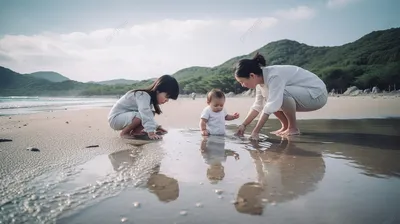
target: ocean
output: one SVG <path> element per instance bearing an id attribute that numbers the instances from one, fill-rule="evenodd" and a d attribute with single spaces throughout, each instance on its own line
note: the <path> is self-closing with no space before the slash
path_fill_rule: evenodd
<path id="1" fill-rule="evenodd" d="M 72 110 L 92 108 L 99 107 L 110 107 L 119 99 L 116 97 L 51 97 L 44 97 L 12 96 L 7 97 L 0 97 L 0 116 L 5 116 L 21 114 L 27 114 L 59 110 Z"/>

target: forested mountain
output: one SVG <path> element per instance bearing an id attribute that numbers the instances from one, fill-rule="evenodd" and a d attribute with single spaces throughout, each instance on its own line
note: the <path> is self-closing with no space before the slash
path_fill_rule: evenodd
<path id="1" fill-rule="evenodd" d="M 44 79 L 53 82 L 61 82 L 65 81 L 70 80 L 70 79 L 58 73 L 50 71 L 38 71 L 40 72 L 29 73 L 31 74 L 26 74 L 24 75 L 30 76 L 35 78 Z"/>
<path id="2" fill-rule="evenodd" d="M 291 40 L 281 40 L 270 43 L 248 54 L 232 58 L 220 65 L 213 67 L 202 67 L 196 66 L 182 69 L 173 74 L 179 81 L 182 93 L 189 93 L 193 92 L 204 93 L 213 88 L 220 88 L 224 91 L 239 93 L 244 90 L 235 80 L 233 74 L 234 64 L 240 59 L 253 57 L 257 51 L 266 57 L 268 65 L 289 64 L 298 65 L 315 73 L 323 79 L 329 90 L 333 88 L 343 91 L 350 86 L 354 85 L 361 89 L 377 86 L 381 89 L 385 89 L 390 85 L 400 86 L 400 27 L 391 29 L 372 32 L 351 43 L 333 47 L 317 47 L 304 44 Z M 131 89 L 143 87 L 151 84 L 153 80 L 144 80 L 131 84 L 101 85 L 97 83 L 85 83 L 69 80 L 54 83 L 50 81 L 16 73 L 4 67 L 0 67 L 0 95 L 110 95 L 120 95 Z"/>

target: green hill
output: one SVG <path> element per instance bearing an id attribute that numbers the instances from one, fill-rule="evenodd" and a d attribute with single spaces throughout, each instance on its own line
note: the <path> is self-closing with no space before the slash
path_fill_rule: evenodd
<path id="1" fill-rule="evenodd" d="M 132 85 L 104 85 L 93 83 L 84 83 L 71 80 L 68 80 L 60 82 L 54 82 L 44 79 L 18 73 L 4 67 L 0 67 L 0 96 L 78 96 L 101 95 L 120 95 L 131 89 L 137 87 Z M 148 85 L 152 82 L 148 80 L 144 80 L 137 83 L 140 86 Z"/>
<path id="2" fill-rule="evenodd" d="M 53 82 L 61 82 L 65 81 L 70 80 L 70 79 L 58 73 L 50 71 L 41 71 L 37 72 L 31 73 L 25 75 L 30 76 L 35 78 L 44 79 Z"/>
<path id="3" fill-rule="evenodd" d="M 233 70 L 234 64 L 239 60 L 243 58 L 251 58 L 257 51 L 266 57 L 268 65 L 291 64 L 303 67 L 315 73 L 323 79 L 329 90 L 333 88 L 343 90 L 352 85 L 358 86 L 360 88 L 370 88 L 374 86 L 384 89 L 393 84 L 400 86 L 400 28 L 394 28 L 386 30 L 372 32 L 353 42 L 341 46 L 329 47 L 317 47 L 311 46 L 290 40 L 283 40 L 272 42 L 249 54 L 240 56 L 233 58 L 218 66 L 210 68 L 200 67 L 184 68 L 173 75 L 180 81 L 183 92 L 205 92 L 211 88 L 218 87 L 223 89 L 227 92 L 237 92 L 243 90 L 234 83 Z"/>
<path id="4" fill-rule="evenodd" d="M 381 89 L 387 89 L 389 85 L 400 87 L 400 27 L 391 29 L 372 32 L 351 43 L 333 47 L 317 47 L 311 46 L 291 40 L 281 40 L 270 43 L 248 54 L 232 58 L 220 65 L 213 67 L 201 67 L 197 66 L 181 69 L 172 75 L 180 82 L 181 93 L 189 93 L 193 92 L 204 93 L 213 88 L 220 88 L 224 91 L 239 93 L 244 90 L 235 80 L 233 74 L 233 65 L 241 58 L 251 58 L 257 51 L 265 56 L 269 65 L 288 64 L 301 66 L 315 73 L 323 79 L 329 90 L 333 88 L 343 91 L 350 86 L 354 85 L 361 89 L 377 86 Z M 71 80 L 64 80 L 50 71 L 45 76 L 31 75 L 22 75 L 0 66 L 0 95 L 77 95 L 120 95 L 131 89 L 144 87 L 150 85 L 153 79 L 139 81 L 135 83 L 103 85 L 96 83 L 84 83 Z M 52 77 L 51 82 L 48 78 Z"/>
<path id="5" fill-rule="evenodd" d="M 111 79 L 113 80 L 108 80 L 95 82 L 93 81 L 87 83 L 94 83 L 104 85 L 129 85 L 134 84 L 140 82 L 136 80 L 119 79 Z"/>

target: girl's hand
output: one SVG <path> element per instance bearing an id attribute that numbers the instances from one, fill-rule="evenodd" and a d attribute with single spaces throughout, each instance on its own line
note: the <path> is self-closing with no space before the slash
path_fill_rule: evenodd
<path id="1" fill-rule="evenodd" d="M 149 138 L 153 140 L 162 139 L 162 136 L 158 135 L 153 132 L 149 132 L 148 134 Z"/>
<path id="2" fill-rule="evenodd" d="M 240 113 L 234 113 L 233 116 L 234 119 L 238 119 L 240 115 L 238 114 Z"/>

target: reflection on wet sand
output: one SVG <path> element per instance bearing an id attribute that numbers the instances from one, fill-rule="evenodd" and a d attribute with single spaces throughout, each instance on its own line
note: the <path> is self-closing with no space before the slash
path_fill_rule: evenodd
<path id="1" fill-rule="evenodd" d="M 225 176 L 224 166 L 221 163 L 226 162 L 227 157 L 230 156 L 234 157 L 237 161 L 239 158 L 239 154 L 232 150 L 225 149 L 225 138 L 222 136 L 210 136 L 208 137 L 203 137 L 201 144 L 200 150 L 203 157 L 205 163 L 209 165 L 207 169 L 207 177 L 213 185 L 222 180 Z"/>
<path id="2" fill-rule="evenodd" d="M 176 200 L 179 196 L 179 188 L 178 181 L 163 174 L 155 173 L 153 173 L 150 177 L 147 183 L 150 192 L 155 194 L 161 202 L 168 202 Z"/>
<path id="3" fill-rule="evenodd" d="M 279 144 L 271 144 L 270 148 L 264 151 L 258 150 L 247 150 L 254 162 L 258 178 L 257 182 L 249 182 L 242 185 L 238 191 L 236 201 L 234 204 L 237 212 L 255 215 L 262 215 L 265 204 L 275 205 L 277 203 L 288 201 L 315 190 L 317 184 L 324 177 L 325 169 L 325 164 L 320 152 L 316 151 L 300 149 L 288 139 Z M 255 148 L 260 148 L 259 146 L 255 145 Z"/>
<path id="4" fill-rule="evenodd" d="M 187 130 L 170 130 L 161 143 L 110 153 L 109 158 L 115 171 L 111 176 L 123 180 L 106 186 L 127 186 L 114 197 L 99 202 L 74 216 L 65 218 L 62 223 L 85 223 L 90 220 L 94 223 L 115 223 L 124 218 L 135 223 L 264 223 L 391 223 L 396 223 L 399 219 L 396 215 L 400 195 L 398 191 L 400 186 L 399 171 L 399 150 L 395 144 L 397 136 L 390 134 L 393 126 L 400 123 L 383 121 L 370 126 L 364 121 L 313 121 L 300 121 L 303 134 L 286 139 L 272 136 L 261 142 L 253 142 L 246 139 L 239 139 L 231 136 L 202 138 L 199 132 Z M 276 126 L 264 128 L 264 133 L 275 130 Z M 136 202 L 141 202 L 140 210 L 132 204 Z M 386 141 L 380 145 L 373 140 Z M 385 180 L 376 176 L 387 175 Z M 369 139 L 357 139 L 361 135 Z M 375 136 L 387 136 L 381 138 Z"/>
<path id="5" fill-rule="evenodd" d="M 179 196 L 179 186 L 177 180 L 160 173 L 160 162 L 153 165 L 148 171 L 148 178 L 146 182 L 146 185 L 149 191 L 150 192 L 156 195 L 160 202 L 168 202 L 176 200 Z M 135 169 L 136 161 L 140 158 L 142 149 L 137 149 L 135 150 L 126 150 L 114 152 L 109 155 L 109 158 L 115 171 L 129 171 L 129 169 Z"/>
<path id="6" fill-rule="evenodd" d="M 400 155 L 400 119 L 395 118 L 389 119 L 367 119 L 345 120 L 301 120 L 298 122 L 302 129 L 302 135 L 291 137 L 291 142 L 301 144 L 302 147 L 313 148 L 320 147 L 323 153 L 328 157 L 350 161 L 354 167 L 362 170 L 362 174 L 381 178 L 400 177 L 400 163 L 398 162 Z M 269 131 L 274 130 L 280 125 L 278 121 L 272 121 L 269 127 L 263 129 L 263 133 L 269 133 Z M 253 129 L 253 124 L 249 126 L 249 130 Z"/>

